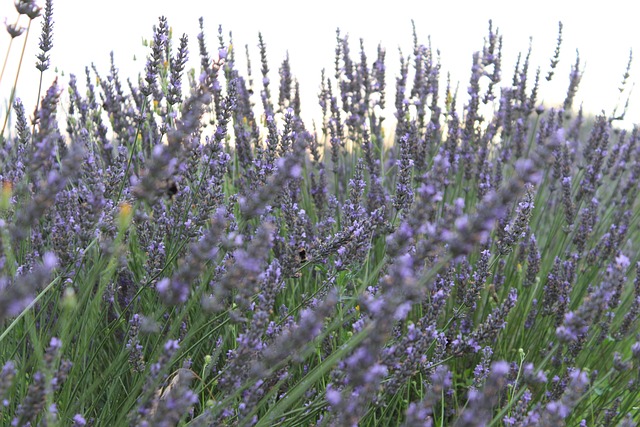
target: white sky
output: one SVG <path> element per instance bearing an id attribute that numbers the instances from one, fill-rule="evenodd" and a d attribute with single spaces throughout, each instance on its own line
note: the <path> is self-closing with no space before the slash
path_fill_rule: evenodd
<path id="1" fill-rule="evenodd" d="M 166 16 L 174 34 L 175 45 L 183 32 L 189 36 L 190 64 L 199 65 L 197 42 L 199 16 L 204 16 L 209 52 L 215 57 L 218 25 L 222 24 L 226 39 L 232 30 L 237 59 L 244 65 L 244 44 L 249 45 L 255 82 L 259 83 L 260 66 L 257 35 L 260 30 L 267 44 L 273 93 L 277 95 L 278 67 L 288 50 L 294 75 L 300 82 L 302 93 L 302 109 L 307 118 L 318 111 L 317 98 L 321 69 L 333 70 L 336 27 L 350 37 L 353 57 L 358 57 L 360 37 L 364 40 L 370 62 L 374 60 L 376 48 L 379 42 L 387 49 L 387 71 L 395 78 L 398 65 L 398 46 L 406 54 L 412 50 L 411 18 L 415 21 L 420 43 L 426 43 L 430 34 L 433 48 L 440 48 L 443 70 L 452 72 L 452 81 L 460 81 L 460 95 L 465 96 L 473 51 L 481 50 L 490 18 L 503 36 L 503 82 L 510 82 L 518 51 L 527 52 L 529 36 L 533 37 L 532 72 L 539 66 L 545 76 L 555 47 L 559 19 L 564 25 L 561 59 L 553 82 L 542 86 L 542 98 L 560 103 L 565 96 L 570 68 L 575 60 L 575 51 L 579 48 L 582 64 L 587 66 L 574 106 L 583 103 L 586 111 L 611 113 L 618 99 L 618 89 L 627 63 L 630 48 L 640 55 L 640 36 L 637 32 L 637 16 L 631 13 L 631 1 L 612 0 L 592 6 L 585 2 L 540 0 L 529 2 L 500 0 L 476 1 L 419 1 L 397 0 L 386 2 L 343 0 L 304 1 L 296 0 L 245 1 L 155 0 L 56 0 L 54 4 L 54 34 L 50 70 L 44 74 L 44 90 L 57 75 L 65 74 L 58 80 L 65 88 L 71 72 L 84 84 L 84 67 L 93 62 L 104 76 L 108 73 L 109 53 L 113 50 L 121 77 L 135 77 L 142 72 L 149 49 L 142 46 L 142 38 L 150 39 L 159 15 Z M 18 93 L 30 113 L 34 108 L 39 75 L 34 66 L 41 26 L 40 18 L 32 25 L 18 86 Z M 5 73 L 0 84 L 0 97 L 3 117 L 23 41 L 24 36 L 14 40 Z M 627 117 L 629 123 L 640 123 L 640 88 L 635 89 Z M 14 23 L 17 16 L 12 0 L 0 0 L 0 17 Z M 3 30 L 0 39 L 0 55 L 4 57 L 10 39 Z M 630 83 L 637 81 L 637 64 L 632 64 Z M 393 104 L 393 86 L 388 86 L 388 103 Z"/>

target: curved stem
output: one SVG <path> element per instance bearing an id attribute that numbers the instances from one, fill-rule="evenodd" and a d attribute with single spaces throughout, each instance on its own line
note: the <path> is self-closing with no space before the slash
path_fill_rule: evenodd
<path id="1" fill-rule="evenodd" d="M 7 48 L 7 50 L 3 64 L 2 69 L 0 72 L 0 85 L 2 81 L 2 80 L 6 67 L 11 49 L 13 41 L 14 38 L 12 37 Z M 15 25 L 17 25 L 19 21 L 19 16 L 14 24 Z"/>
<path id="2" fill-rule="evenodd" d="M 36 100 L 36 104 L 33 115 L 32 128 L 32 135 L 35 135 L 35 128 L 37 121 L 37 115 L 39 107 L 41 92 L 43 79 L 43 75 L 44 71 L 41 71 L 40 74 L 39 84 L 38 88 L 38 92 Z"/>
<path id="3" fill-rule="evenodd" d="M 9 104 L 7 108 L 2 128 L 0 132 L 0 137 L 3 136 L 7 125 L 10 110 L 12 107 L 14 99 L 21 67 L 23 60 L 29 33 L 32 21 L 30 18 L 25 35 L 25 40 L 23 45 L 21 54 L 16 75 L 11 93 L 10 100 Z"/>

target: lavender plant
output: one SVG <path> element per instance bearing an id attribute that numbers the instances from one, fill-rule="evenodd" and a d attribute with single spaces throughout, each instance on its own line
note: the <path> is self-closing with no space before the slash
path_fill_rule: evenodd
<path id="1" fill-rule="evenodd" d="M 287 57 L 275 68 L 267 54 L 268 41 L 259 33 L 256 47 L 261 67 L 259 83 L 236 67 L 234 50 L 219 28 L 217 60 L 209 54 L 202 18 L 197 39 L 200 69 L 185 72 L 191 47 L 187 35 L 180 36 L 176 52 L 168 18 L 161 17 L 152 34 L 149 56 L 138 80 L 122 84 L 113 55 L 108 73 L 86 67 L 86 88 L 71 74 L 68 103 L 61 106 L 58 80 L 54 81 L 29 120 L 22 99 L 10 99 L 16 124 L 0 138 L 0 425 L 271 426 L 397 425 L 430 426 L 638 425 L 640 382 L 640 235 L 638 229 L 640 150 L 638 127 L 618 130 L 619 110 L 593 118 L 572 110 L 584 70 L 578 57 L 568 71 L 566 100 L 557 107 L 538 101 L 540 76 L 560 78 L 561 26 L 549 69 L 531 69 L 531 46 L 518 60 L 511 79 L 503 80 L 502 36 L 491 22 L 483 45 L 472 56 L 471 76 L 464 97 L 442 80 L 439 51 L 419 39 L 415 26 L 409 55 L 401 54 L 392 114 L 386 106 L 387 52 L 379 45 L 372 63 L 363 40 L 354 56 L 348 35 L 338 30 L 333 74 L 322 71 L 319 101 L 323 114 L 320 130 L 304 122 L 294 63 Z M 46 80 L 53 40 L 53 1 L 45 2 L 37 68 Z M 16 1 L 16 10 L 34 20 L 41 12 L 34 2 Z M 11 40 L 29 36 L 29 30 L 7 25 Z M 631 70 L 631 55 L 623 76 L 623 87 Z M 277 95 L 271 69 L 278 69 Z M 67 107 L 65 126 L 58 111 Z"/>

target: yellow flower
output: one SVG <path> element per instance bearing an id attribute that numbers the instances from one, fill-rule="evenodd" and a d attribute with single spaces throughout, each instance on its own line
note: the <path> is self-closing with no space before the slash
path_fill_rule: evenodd
<path id="1" fill-rule="evenodd" d="M 126 202 L 119 203 L 119 211 L 117 220 L 118 222 L 118 227 L 120 231 L 122 231 L 128 228 L 132 220 L 133 214 L 133 207 L 130 203 Z"/>
<path id="2" fill-rule="evenodd" d="M 13 190 L 13 183 L 7 179 L 2 182 L 2 188 L 0 194 L 0 210 L 5 210 L 9 208 L 11 198 Z"/>

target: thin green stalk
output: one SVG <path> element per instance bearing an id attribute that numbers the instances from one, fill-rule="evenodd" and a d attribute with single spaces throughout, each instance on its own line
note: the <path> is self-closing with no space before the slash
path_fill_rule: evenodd
<path id="1" fill-rule="evenodd" d="M 8 121 L 9 114 L 13 104 L 18 83 L 18 80 L 25 52 L 31 25 L 32 21 L 30 18 L 25 34 L 25 38 L 22 49 L 20 57 L 18 64 L 18 68 L 16 74 L 11 92 L 9 104 L 6 111 L 2 129 L 0 132 L 0 136 L 3 136 L 7 125 Z"/>
<path id="2" fill-rule="evenodd" d="M 57 277 L 52 281 L 43 289 L 38 294 L 22 311 L 9 325 L 0 335 L 0 343 L 6 338 L 9 333 L 29 311 L 57 284 L 60 282 L 60 277 Z"/>
<path id="3" fill-rule="evenodd" d="M 4 61 L 3 62 L 2 70 L 0 72 L 0 85 L 2 81 L 2 80 L 6 67 L 13 42 L 14 38 L 12 37 L 7 48 L 7 50 Z M 17 25 L 19 21 L 19 17 L 18 17 L 13 25 Z"/>

